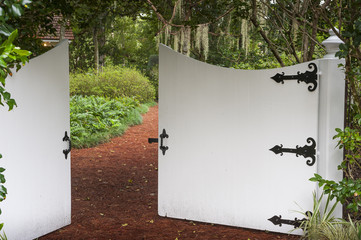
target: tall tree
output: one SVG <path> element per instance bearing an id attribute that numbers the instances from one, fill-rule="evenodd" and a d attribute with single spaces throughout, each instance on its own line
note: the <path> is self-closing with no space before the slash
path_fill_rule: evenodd
<path id="1" fill-rule="evenodd" d="M 219 1 L 205 0 L 201 1 L 191 0 L 146 0 L 157 17 L 160 25 L 159 35 L 163 43 L 172 45 L 174 49 L 202 60 L 207 58 L 208 49 L 218 49 L 213 54 L 221 55 L 224 62 L 228 60 L 235 62 L 245 60 L 248 56 L 249 51 L 257 51 L 257 48 L 261 49 L 260 54 L 267 55 L 269 50 L 281 66 L 299 62 L 309 61 L 324 54 L 325 52 L 320 42 L 325 39 L 327 32 L 327 23 L 316 13 L 321 9 L 325 8 L 328 2 L 295 0 L 297 1 L 285 0 L 274 1 L 270 0 L 232 1 L 225 0 Z M 177 46 L 180 41 L 181 45 Z M 203 53 L 198 50 L 203 50 Z"/>
<path id="2" fill-rule="evenodd" d="M 70 18 L 74 33 L 78 36 L 85 36 L 83 35 L 91 36 L 93 42 L 94 60 L 94 65 L 97 69 L 102 63 L 103 65 L 105 55 L 101 53 L 106 41 L 105 36 L 106 28 L 108 28 L 116 16 L 135 16 L 140 10 L 144 4 L 141 0 L 127 0 L 123 1 L 117 0 L 73 0 L 68 3 L 73 10 L 71 14 L 65 17 Z"/>

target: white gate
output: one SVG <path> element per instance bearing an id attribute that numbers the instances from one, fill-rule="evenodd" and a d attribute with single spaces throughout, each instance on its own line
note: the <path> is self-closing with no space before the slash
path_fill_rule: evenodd
<path id="1" fill-rule="evenodd" d="M 294 211 L 312 211 L 312 192 L 316 190 L 316 184 L 307 180 L 320 170 L 320 158 L 317 154 L 321 146 L 326 145 L 334 151 L 334 143 L 330 141 L 321 144 L 320 137 L 324 137 L 323 127 L 319 128 L 320 121 L 327 122 L 324 118 L 328 113 L 320 113 L 319 106 L 325 105 L 324 100 L 319 101 L 322 77 L 320 78 L 320 65 L 327 67 L 327 63 L 319 60 L 281 69 L 259 70 L 239 70 L 222 68 L 203 63 L 179 54 L 164 46 L 160 46 L 159 133 L 161 138 L 159 156 L 159 215 L 163 216 L 280 232 L 288 232 L 294 228 L 295 218 L 302 219 L 303 215 Z M 342 127 L 343 114 L 339 115 L 334 125 Z M 342 88 L 335 100 L 339 100 L 343 95 Z M 341 80 L 337 87 L 343 86 Z M 341 155 L 337 151 L 336 158 Z M 281 229 L 278 223 L 283 223 Z"/>
<path id="2" fill-rule="evenodd" d="M 10 112 L 4 107 L 0 109 L 0 120 L 2 127 L 0 138 L 0 152 L 4 157 L 0 160 L 0 165 L 6 169 L 4 173 L 7 181 L 5 185 L 8 189 L 8 197 L 0 206 L 3 212 L 0 216 L 0 222 L 4 223 L 4 230 L 9 239 L 33 239 L 69 224 L 71 219 L 70 154 L 66 159 L 63 150 L 68 149 L 69 141 L 63 141 L 66 132 L 70 134 L 69 111 L 69 88 L 68 44 L 65 40 L 63 43 L 41 56 L 34 58 L 30 62 L 11 78 L 7 79 L 7 88 L 19 106 Z"/>

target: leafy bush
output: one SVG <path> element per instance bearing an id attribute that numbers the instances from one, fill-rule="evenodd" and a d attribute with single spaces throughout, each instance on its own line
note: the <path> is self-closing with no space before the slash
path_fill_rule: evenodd
<path id="1" fill-rule="evenodd" d="M 157 101 L 159 96 L 158 97 L 159 81 L 159 72 L 158 65 L 156 65 L 146 71 L 146 75 L 148 76 L 149 80 L 153 87 L 154 87 Z"/>
<path id="2" fill-rule="evenodd" d="M 338 139 L 338 147 L 345 150 L 345 158 L 338 167 L 338 169 L 343 171 L 345 178 L 338 182 L 325 179 L 316 173 L 310 180 L 318 183 L 320 187 L 322 187 L 325 193 L 330 195 L 331 199 L 335 198 L 345 206 L 352 218 L 356 220 L 361 218 L 361 180 L 360 176 L 361 166 L 361 138 L 359 128 L 360 122 L 360 116 L 357 114 L 354 118 L 354 126 L 358 128 L 358 129 L 354 129 L 347 127 L 343 130 L 336 128 L 337 136 L 336 134 L 333 139 Z"/>
<path id="3" fill-rule="evenodd" d="M 148 108 L 144 105 L 140 105 L 139 102 L 131 98 L 109 99 L 103 97 L 89 96 L 91 97 L 76 96 L 72 96 L 70 102 L 71 137 L 72 145 L 76 148 L 84 148 L 94 146 L 100 143 L 108 142 L 110 138 L 123 134 L 128 126 L 134 125 L 142 123 L 142 118 L 141 113 L 147 112 Z"/>
<path id="4" fill-rule="evenodd" d="M 152 102 L 155 97 L 155 90 L 147 78 L 138 71 L 136 69 L 117 66 L 108 66 L 103 68 L 101 72 L 98 75 L 94 70 L 84 73 L 75 73 L 70 75 L 70 93 L 73 97 L 75 95 L 90 96 L 92 95 L 97 96 L 113 98 L 126 97 L 130 97 L 135 99 L 141 103 Z"/>

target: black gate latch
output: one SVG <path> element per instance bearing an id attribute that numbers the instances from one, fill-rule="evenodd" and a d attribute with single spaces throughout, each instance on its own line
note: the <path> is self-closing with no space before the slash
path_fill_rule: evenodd
<path id="1" fill-rule="evenodd" d="M 164 138 L 168 138 L 169 136 L 166 132 L 166 131 L 164 128 L 162 132 L 160 135 L 161 143 L 160 147 L 159 147 L 163 154 L 164 156 L 165 154 L 165 152 L 170 148 L 167 146 L 163 146 L 163 140 Z M 157 143 L 159 142 L 158 138 L 148 138 L 148 142 L 149 144 L 153 143 Z"/>
<path id="2" fill-rule="evenodd" d="M 65 155 L 65 159 L 67 159 L 67 157 L 71 150 L 71 140 L 69 136 L 68 135 L 67 131 L 65 131 L 65 135 L 62 140 L 64 141 L 68 141 L 69 142 L 68 149 L 63 150 L 63 154 Z"/>

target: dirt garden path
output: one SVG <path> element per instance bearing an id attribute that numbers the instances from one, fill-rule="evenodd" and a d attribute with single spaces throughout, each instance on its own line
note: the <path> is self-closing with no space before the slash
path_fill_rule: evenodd
<path id="1" fill-rule="evenodd" d="M 144 121 L 142 125 L 132 127 L 121 137 L 115 138 L 110 142 L 90 149 L 72 150 L 72 224 L 39 239 L 44 240 L 55 239 L 59 240 L 72 239 L 96 240 L 94 239 L 131 240 L 167 240 L 198 239 L 211 240 L 224 239 L 231 240 L 236 239 L 249 240 L 298 239 L 298 237 L 252 230 L 196 222 L 159 217 L 157 213 L 157 144 L 148 144 L 147 139 L 151 137 L 157 137 L 158 107 L 151 107 L 149 112 L 143 116 Z"/>

